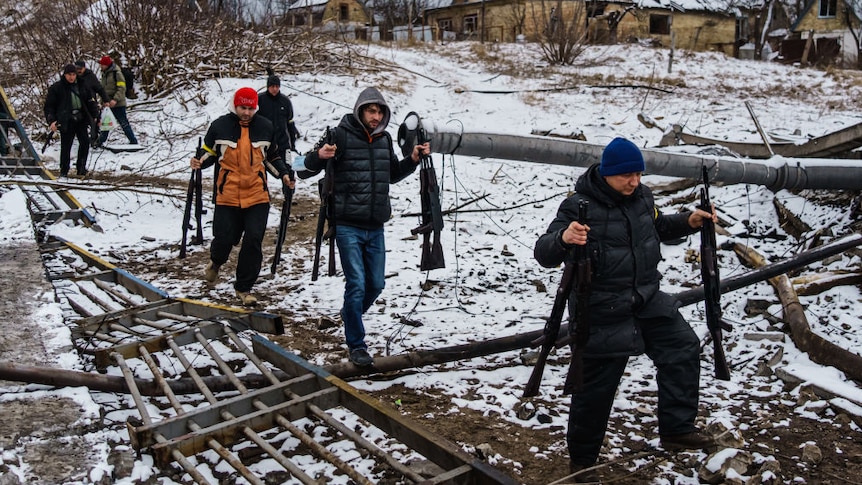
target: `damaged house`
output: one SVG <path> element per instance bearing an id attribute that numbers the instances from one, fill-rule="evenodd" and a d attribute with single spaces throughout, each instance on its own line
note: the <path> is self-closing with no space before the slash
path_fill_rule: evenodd
<path id="1" fill-rule="evenodd" d="M 860 47 L 860 32 L 862 25 L 862 0 L 810 0 L 791 29 L 793 35 L 781 43 L 781 60 L 785 62 L 794 62 L 826 64 L 841 63 L 862 69 L 859 53 Z"/>
<path id="2" fill-rule="evenodd" d="M 292 27 L 304 29 L 311 29 L 334 32 L 348 39 L 365 39 L 367 28 L 371 18 L 362 1 L 358 0 L 296 0 L 287 7 L 284 14 L 284 21 Z"/>
<path id="3" fill-rule="evenodd" d="M 470 40 L 511 42 L 521 38 L 532 42 L 559 17 L 574 18 L 585 27 L 585 39 L 592 43 L 610 43 L 648 40 L 657 45 L 670 46 L 672 42 L 679 48 L 700 51 L 719 51 L 735 58 L 749 51 L 739 48 L 750 43 L 750 57 L 754 56 L 755 46 L 761 45 L 766 22 L 774 29 L 778 25 L 789 26 L 782 8 L 774 15 L 770 5 L 762 0 L 642 0 L 634 1 L 552 0 L 432 0 L 426 7 L 423 21 L 437 31 L 437 40 Z"/>

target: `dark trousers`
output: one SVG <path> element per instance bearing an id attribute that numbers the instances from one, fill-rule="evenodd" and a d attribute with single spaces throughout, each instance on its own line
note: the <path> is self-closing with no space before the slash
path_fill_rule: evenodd
<path id="1" fill-rule="evenodd" d="M 70 122 L 68 126 L 64 126 L 60 133 L 61 142 L 60 151 L 60 175 L 67 176 L 70 168 L 70 161 L 71 148 L 74 140 L 77 139 L 78 145 L 76 164 L 76 169 L 79 175 L 86 172 L 86 165 L 90 147 L 89 134 L 89 125 L 84 122 Z"/>
<path id="2" fill-rule="evenodd" d="M 264 236 L 269 212 L 270 204 L 264 203 L 245 208 L 216 205 L 213 221 L 213 232 L 214 238 L 211 245 L 211 259 L 214 264 L 220 266 L 228 260 L 232 247 L 242 241 L 237 263 L 234 287 L 237 291 L 246 292 L 250 291 L 259 275 L 262 264 L 262 243 Z"/>
<path id="3" fill-rule="evenodd" d="M 700 343 L 695 333 L 681 315 L 677 312 L 674 317 L 636 321 L 642 331 L 647 354 L 657 367 L 656 377 L 658 388 L 658 422 L 660 435 L 671 435 L 687 433 L 696 430 L 694 423 L 697 415 L 700 365 L 699 361 Z M 593 465 L 597 460 L 604 437 L 617 388 L 627 365 L 628 356 L 609 358 L 583 358 L 584 391 L 572 395 L 567 440 L 571 462 L 580 465 Z"/>

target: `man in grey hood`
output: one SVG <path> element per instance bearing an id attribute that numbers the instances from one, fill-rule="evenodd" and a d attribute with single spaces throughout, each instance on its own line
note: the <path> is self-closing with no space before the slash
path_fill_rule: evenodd
<path id="1" fill-rule="evenodd" d="M 345 279 L 344 301 L 341 311 L 350 361 L 356 365 L 365 367 L 373 365 L 373 359 L 367 350 L 362 314 L 366 312 L 383 290 L 385 283 L 385 250 L 383 225 L 391 216 L 389 185 L 401 181 L 416 170 L 421 154 L 431 154 L 428 143 L 415 146 L 410 156 L 400 160 L 396 155 L 391 137 L 386 130 L 392 114 L 382 95 L 376 88 L 370 87 L 363 90 L 356 101 L 353 112 L 344 116 L 338 125 L 307 154 L 304 162 L 306 170 L 296 173 L 302 179 L 308 178 L 330 167 L 334 187 L 330 210 L 335 223 L 335 238 Z"/>

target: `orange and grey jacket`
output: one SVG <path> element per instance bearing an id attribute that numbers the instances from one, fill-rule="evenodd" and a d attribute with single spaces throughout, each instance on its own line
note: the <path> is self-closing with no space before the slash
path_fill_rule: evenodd
<path id="1" fill-rule="evenodd" d="M 271 122 L 263 117 L 255 115 L 247 126 L 241 126 L 238 116 L 234 112 L 220 117 L 213 122 L 205 135 L 202 149 L 203 154 L 198 153 L 203 169 L 218 163 L 215 173 L 215 204 L 245 208 L 270 201 L 266 177 L 266 162 L 272 166 L 270 173 L 281 178 L 284 174 L 289 174 L 290 170 L 279 156 L 275 130 Z"/>

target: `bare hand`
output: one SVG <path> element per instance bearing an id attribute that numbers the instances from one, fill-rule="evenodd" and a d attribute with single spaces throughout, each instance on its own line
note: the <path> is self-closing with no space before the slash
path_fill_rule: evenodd
<path id="1" fill-rule="evenodd" d="M 57 130 L 57 122 L 55 121 L 50 124 L 49 128 L 52 132 L 56 132 Z"/>
<path id="2" fill-rule="evenodd" d="M 587 242 L 587 234 L 590 229 L 588 225 L 583 225 L 575 221 L 572 221 L 562 234 L 562 241 L 566 244 L 585 245 Z"/>
<path id="3" fill-rule="evenodd" d="M 696 210 L 692 212 L 688 219 L 688 223 L 690 227 L 695 228 L 699 228 L 703 226 L 705 220 L 712 220 L 713 224 L 718 222 L 718 218 L 713 204 L 712 213 L 710 213 L 700 209 L 696 209 Z"/>
<path id="4" fill-rule="evenodd" d="M 411 154 L 411 158 L 415 164 L 420 162 L 420 156 L 425 155 L 431 155 L 430 142 L 425 143 L 420 145 L 415 145 L 412 153 Z"/>
<path id="5" fill-rule="evenodd" d="M 287 186 L 289 189 L 293 190 L 295 187 L 295 180 L 291 179 L 289 175 L 286 174 L 282 176 L 282 180 L 283 184 Z"/>
<path id="6" fill-rule="evenodd" d="M 324 160 L 332 158 L 336 155 L 337 145 L 333 144 L 332 145 L 328 144 L 325 144 L 317 151 L 319 159 Z"/>
<path id="7" fill-rule="evenodd" d="M 196 170 L 201 168 L 201 160 L 193 157 L 191 160 L 190 165 L 192 169 Z"/>

